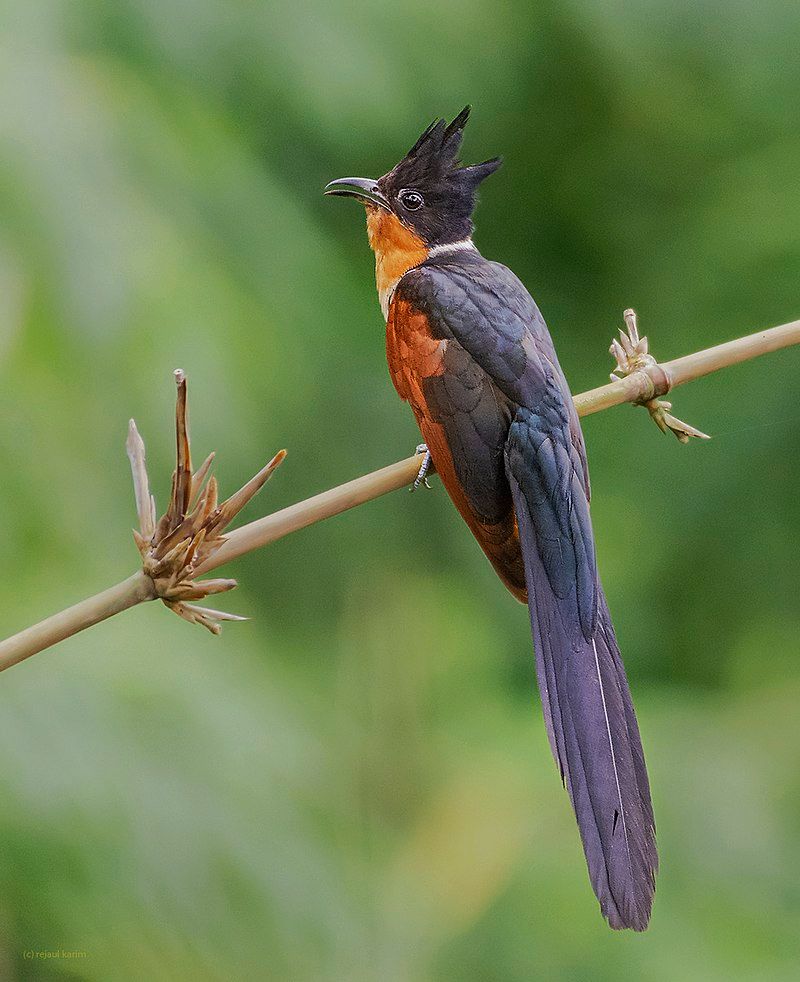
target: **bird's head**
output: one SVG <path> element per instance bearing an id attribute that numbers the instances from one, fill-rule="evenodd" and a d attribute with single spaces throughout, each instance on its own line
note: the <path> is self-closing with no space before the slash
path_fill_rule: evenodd
<path id="1" fill-rule="evenodd" d="M 432 247 L 469 239 L 473 230 L 472 218 L 479 184 L 501 165 L 500 157 L 470 166 L 462 166 L 458 159 L 464 128 L 471 110 L 468 105 L 448 125 L 443 118 L 431 123 L 400 162 L 380 179 L 348 178 L 336 180 L 326 186 L 324 194 L 357 198 L 366 205 L 371 246 L 378 254 L 395 242 L 404 242 L 426 252 Z"/>

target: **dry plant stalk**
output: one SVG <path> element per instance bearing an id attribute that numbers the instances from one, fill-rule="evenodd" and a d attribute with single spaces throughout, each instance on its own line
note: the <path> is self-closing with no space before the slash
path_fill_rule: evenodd
<path id="1" fill-rule="evenodd" d="M 197 580 L 197 576 L 307 526 L 336 515 L 392 491 L 410 486 L 417 474 L 422 457 L 417 454 L 226 533 L 225 529 L 285 458 L 281 450 L 250 482 L 219 506 L 215 479 L 209 475 L 213 454 L 193 474 L 186 422 L 186 382 L 182 372 L 176 372 L 178 399 L 176 415 L 177 457 L 169 508 L 158 522 L 145 466 L 144 446 L 132 421 L 128 442 L 140 528 L 134 534 L 142 559 L 142 569 L 120 583 L 0 642 L 0 671 L 84 629 L 137 604 L 160 597 L 177 614 L 218 634 L 221 621 L 242 618 L 196 606 L 191 601 L 233 588 L 235 580 Z M 618 365 L 610 383 L 573 397 L 579 416 L 586 416 L 626 402 L 644 405 L 662 430 L 674 433 L 681 442 L 706 435 L 667 413 L 671 406 L 659 399 L 674 387 L 732 365 L 800 343 L 800 319 L 661 364 L 649 354 L 647 339 L 639 337 L 634 311 L 625 311 L 626 330 L 611 346 Z"/>
<path id="2" fill-rule="evenodd" d="M 210 562 L 225 542 L 224 530 L 265 484 L 286 456 L 286 451 L 281 449 L 250 481 L 220 505 L 216 478 L 210 472 L 215 455 L 211 453 L 196 472 L 192 471 L 190 443 L 187 425 L 187 384 L 185 374 L 179 369 L 174 373 L 178 389 L 176 407 L 176 467 L 173 473 L 169 505 L 163 516 L 157 521 L 155 500 L 150 491 L 145 459 L 145 447 L 134 420 L 130 420 L 126 447 L 131 466 L 139 526 L 133 533 L 142 561 L 142 571 L 152 581 L 154 594 L 168 607 L 188 622 L 201 625 L 219 635 L 222 621 L 241 621 L 247 619 L 237 615 L 200 606 L 191 602 L 234 589 L 238 582 L 233 579 L 217 579 L 197 580 L 198 568 Z"/>

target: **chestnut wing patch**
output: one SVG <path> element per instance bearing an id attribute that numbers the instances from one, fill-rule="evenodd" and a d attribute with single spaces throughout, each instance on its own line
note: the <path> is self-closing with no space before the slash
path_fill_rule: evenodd
<path id="1" fill-rule="evenodd" d="M 387 355 L 391 377 L 400 396 L 410 403 L 438 473 L 451 498 L 508 588 L 523 602 L 526 598 L 524 575 L 510 490 L 505 472 L 503 450 L 510 422 L 510 410 L 507 398 L 498 392 L 487 375 L 454 338 L 437 337 L 431 329 L 429 318 L 408 300 L 396 294 L 387 323 Z"/>
<path id="2" fill-rule="evenodd" d="M 504 469 L 503 449 L 511 418 L 508 399 L 494 387 L 490 378 L 455 339 L 434 336 L 428 317 L 407 300 L 397 297 L 393 303 L 387 329 L 387 351 L 392 379 L 401 397 L 410 402 L 420 423 L 433 424 L 441 428 L 459 486 L 476 516 L 482 521 L 490 524 L 503 521 L 511 510 L 511 497 Z"/>

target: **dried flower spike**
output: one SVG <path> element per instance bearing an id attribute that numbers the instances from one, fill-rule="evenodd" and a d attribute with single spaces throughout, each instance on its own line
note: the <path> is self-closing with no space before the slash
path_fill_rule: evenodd
<path id="1" fill-rule="evenodd" d="M 637 371 L 647 371 L 660 370 L 665 379 L 665 387 L 659 391 L 666 392 L 669 388 L 669 378 L 649 351 L 648 338 L 639 336 L 636 311 L 629 308 L 623 314 L 627 331 L 620 329 L 620 340 L 613 339 L 609 350 L 616 360 L 617 366 L 610 376 L 612 382 L 628 376 Z M 690 438 L 711 439 L 708 435 L 671 415 L 668 411 L 672 408 L 672 403 L 656 398 L 652 398 L 638 403 L 646 408 L 654 422 L 664 433 L 672 432 L 681 443 L 688 443 Z"/>
<path id="2" fill-rule="evenodd" d="M 197 605 L 191 602 L 233 589 L 238 583 L 232 579 L 195 579 L 195 571 L 213 556 L 225 541 L 224 531 L 236 516 L 264 485 L 286 456 L 286 450 L 279 451 L 251 480 L 224 502 L 218 503 L 217 479 L 209 473 L 215 455 L 211 453 L 193 474 L 187 420 L 187 384 L 185 375 L 181 369 L 175 371 L 177 390 L 176 413 L 176 462 L 169 505 L 163 516 L 157 520 L 155 501 L 150 490 L 145 458 L 145 447 L 134 421 L 130 421 L 126 448 L 131 465 L 139 528 L 132 533 L 142 559 L 142 570 L 153 582 L 155 594 L 174 612 L 189 622 L 202 625 L 215 634 L 220 634 L 222 621 L 240 621 L 246 618 Z"/>

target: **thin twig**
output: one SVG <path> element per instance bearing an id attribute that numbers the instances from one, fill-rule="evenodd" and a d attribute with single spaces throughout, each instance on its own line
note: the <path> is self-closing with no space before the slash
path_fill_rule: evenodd
<path id="1" fill-rule="evenodd" d="M 303 501 L 231 531 L 213 559 L 198 571 L 204 573 L 300 529 L 341 513 L 387 493 L 410 486 L 419 470 L 422 455 L 416 455 Z M 645 402 L 677 386 L 720 369 L 800 342 L 800 320 L 713 347 L 657 366 L 669 382 L 666 388 L 659 372 L 654 369 L 641 370 L 624 378 L 573 397 L 579 416 L 584 417 L 623 403 Z"/>
<path id="2" fill-rule="evenodd" d="M 140 570 L 125 580 L 100 593 L 78 603 L 15 635 L 0 643 L 0 671 L 7 669 L 28 657 L 143 601 L 155 599 L 153 581 Z"/>
<path id="3" fill-rule="evenodd" d="M 800 319 L 768 329 L 663 363 L 658 365 L 669 381 L 668 389 L 660 391 L 654 372 L 641 371 L 619 380 L 574 396 L 574 401 L 580 416 L 592 414 L 626 402 L 641 402 L 665 393 L 671 389 L 724 368 L 800 343 Z"/>
<path id="4" fill-rule="evenodd" d="M 793 345 L 800 344 L 800 319 L 664 363 L 636 369 L 623 378 L 573 397 L 579 416 L 586 416 L 626 402 L 646 404 L 678 386 L 718 370 Z M 418 454 L 301 502 L 227 533 L 219 546 L 192 570 L 194 576 L 208 572 L 227 562 L 307 526 L 336 515 L 392 491 L 410 486 L 416 476 L 423 456 Z M 141 570 L 121 583 L 0 642 L 0 671 L 80 631 L 141 602 L 159 597 L 155 581 Z M 136 434 L 129 445 L 134 461 L 141 455 L 134 467 L 137 486 L 136 503 L 141 525 L 137 543 L 154 522 L 155 510 L 150 504 L 143 462 L 143 444 L 140 449 Z M 213 476 L 198 499 L 208 505 L 216 502 L 216 489 Z M 192 507 L 184 486 L 195 483 L 181 476 L 178 506 Z M 194 621 L 195 606 L 176 598 L 182 616 Z M 245 488 L 249 492 L 271 468 L 273 461 Z M 188 446 L 178 446 L 189 475 Z M 209 464 L 203 464 L 194 479 L 201 481 L 206 477 Z M 205 581 L 212 584 L 211 592 L 223 587 L 223 581 Z M 228 502 L 238 510 L 240 498 L 236 495 Z M 211 611 L 222 620 L 233 616 Z"/>

